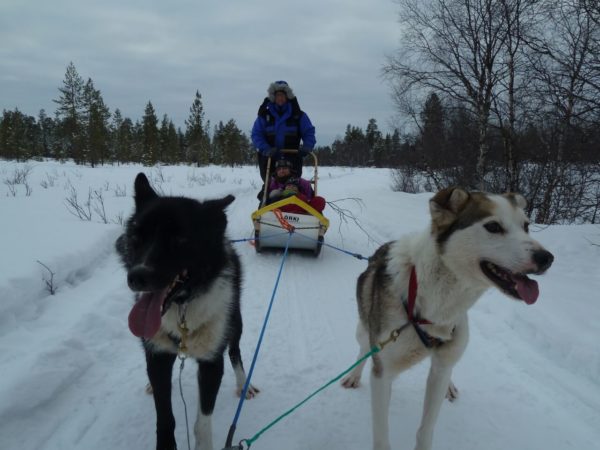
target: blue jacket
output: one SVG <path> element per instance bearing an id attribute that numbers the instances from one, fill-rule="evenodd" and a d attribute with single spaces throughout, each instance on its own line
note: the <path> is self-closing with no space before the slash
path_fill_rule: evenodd
<path id="1" fill-rule="evenodd" d="M 315 128 L 312 124 L 307 114 L 300 110 L 296 99 L 295 98 L 285 103 L 280 109 L 276 104 L 265 99 L 253 126 L 251 137 L 254 145 L 258 151 L 266 155 L 273 146 L 279 150 L 284 149 L 299 149 L 301 140 L 303 148 L 307 151 L 311 151 L 314 147 L 316 143 L 315 134 Z"/>

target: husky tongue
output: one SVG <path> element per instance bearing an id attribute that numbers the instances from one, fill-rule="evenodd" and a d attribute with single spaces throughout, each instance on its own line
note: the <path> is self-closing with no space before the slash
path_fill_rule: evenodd
<path id="1" fill-rule="evenodd" d="M 531 304 L 535 303 L 537 299 L 539 294 L 538 283 L 535 281 L 530 279 L 526 276 L 514 276 L 513 280 L 516 284 L 516 289 L 519 296 L 526 304 Z"/>
<path id="2" fill-rule="evenodd" d="M 161 311 L 163 302 L 167 293 L 167 289 L 162 291 L 147 293 L 143 293 L 136 302 L 130 312 L 128 319 L 130 331 L 137 337 L 142 337 L 148 339 L 153 337 L 157 332 L 160 327 L 161 321 Z"/>

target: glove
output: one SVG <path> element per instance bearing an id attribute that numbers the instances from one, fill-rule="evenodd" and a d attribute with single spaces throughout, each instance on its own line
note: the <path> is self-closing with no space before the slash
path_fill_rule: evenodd
<path id="1" fill-rule="evenodd" d="M 304 147 L 300 147 L 298 150 L 298 154 L 302 157 L 304 157 L 308 155 L 308 154 L 312 152 L 312 149 L 306 148 Z"/>
<path id="2" fill-rule="evenodd" d="M 280 189 L 273 189 L 269 194 L 269 199 L 273 199 L 277 198 L 281 196 L 283 191 Z"/>
<path id="3" fill-rule="evenodd" d="M 278 151 L 278 149 L 274 147 L 272 147 L 268 149 L 264 151 L 263 150 L 263 155 L 267 157 L 273 157 Z"/>

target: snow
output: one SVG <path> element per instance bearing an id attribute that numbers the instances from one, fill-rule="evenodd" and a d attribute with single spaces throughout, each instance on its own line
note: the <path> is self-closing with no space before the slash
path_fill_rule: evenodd
<path id="1" fill-rule="evenodd" d="M 152 398 L 145 393 L 145 362 L 139 342 L 128 330 L 127 317 L 133 300 L 112 245 L 122 229 L 118 219 L 131 214 L 133 178 L 144 170 L 161 192 L 204 199 L 234 194 L 237 200 L 228 208 L 230 238 L 250 237 L 259 179 L 256 168 L 106 166 L 93 169 L 55 161 L 22 163 L 1 161 L 0 177 L 4 182 L 18 170 L 29 169 L 30 196 L 20 184 L 12 195 L 5 184 L 0 185 L 0 380 L 0 449 L 154 449 L 155 416 Z M 532 232 L 557 258 L 546 276 L 538 277 L 541 298 L 532 307 L 512 301 L 492 289 L 472 308 L 470 345 L 452 375 L 461 397 L 453 404 L 444 402 L 434 437 L 434 449 L 493 450 L 554 450 L 599 448 L 600 436 L 600 301 L 600 246 L 600 227 L 591 225 L 532 227 Z M 286 261 L 252 382 L 262 390 L 258 397 L 245 403 L 234 439 L 249 438 L 290 407 L 350 366 L 359 352 L 354 337 L 357 313 L 354 295 L 356 277 L 365 269 L 365 262 L 326 247 L 318 259 L 293 253 Z M 382 243 L 428 225 L 427 194 L 393 193 L 388 169 L 320 168 L 320 172 L 319 190 L 328 200 L 345 199 L 343 206 L 355 214 L 368 235 L 353 221 L 344 222 L 329 208 L 324 211 L 331 221 L 326 243 L 368 256 Z M 368 376 L 359 390 L 347 391 L 334 384 L 259 438 L 251 447 L 258 449 L 369 449 L 371 440 Z M 280 253 L 257 254 L 249 243 L 236 244 L 245 272 L 242 311 L 245 324 L 241 350 L 248 370 L 282 259 Z M 428 363 L 423 363 L 401 375 L 394 384 L 391 408 L 391 432 L 393 448 L 412 449 L 421 412 Z M 213 420 L 215 447 L 221 449 L 237 406 L 233 373 L 228 362 Z M 90 222 L 78 219 L 66 209 L 71 184 L 83 202 L 90 188 L 102 194 L 108 224 L 94 211 Z M 194 362 L 188 361 L 181 375 L 191 425 L 196 417 L 197 399 Z M 179 367 L 173 373 L 173 400 L 179 449 L 186 448 L 184 407 L 178 390 Z M 56 295 L 50 295 L 45 284 L 50 275 L 41 262 L 53 272 Z"/>

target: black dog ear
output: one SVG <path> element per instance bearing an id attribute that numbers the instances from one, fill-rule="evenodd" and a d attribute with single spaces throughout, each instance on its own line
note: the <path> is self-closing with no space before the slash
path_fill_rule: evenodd
<path id="1" fill-rule="evenodd" d="M 208 206 L 211 207 L 215 207 L 220 209 L 223 210 L 236 199 L 233 195 L 229 195 L 225 197 L 220 199 L 209 200 L 203 203 Z"/>
<path id="2" fill-rule="evenodd" d="M 139 173 L 136 177 L 134 184 L 135 200 L 136 209 L 142 206 L 147 202 L 158 197 L 156 193 L 152 188 L 147 178 L 144 173 Z"/>

